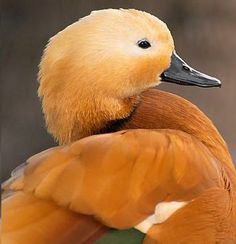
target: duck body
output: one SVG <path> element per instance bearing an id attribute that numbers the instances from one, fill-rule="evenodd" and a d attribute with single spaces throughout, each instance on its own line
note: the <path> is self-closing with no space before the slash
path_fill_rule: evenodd
<path id="1" fill-rule="evenodd" d="M 7 200 L 2 207 L 8 208 L 14 201 L 22 202 L 18 199 L 25 199 L 20 205 L 27 201 L 39 201 L 39 209 L 45 209 L 44 205 L 51 205 L 60 213 L 58 218 L 64 219 L 69 222 L 68 218 L 78 229 L 69 234 L 75 238 L 75 243 L 81 243 L 82 235 L 90 241 L 91 228 L 94 232 L 93 238 L 102 236 L 107 230 L 106 226 L 118 229 L 125 229 L 134 227 L 153 214 L 156 204 L 164 202 L 183 202 L 187 203 L 162 223 L 154 224 L 148 231 L 144 243 L 235 243 L 236 232 L 234 227 L 236 223 L 236 197 L 235 193 L 236 181 L 235 173 L 230 162 L 230 156 L 223 140 L 211 122 L 196 106 L 177 96 L 156 90 L 150 90 L 143 94 L 139 105 L 129 119 L 118 125 L 122 130 L 115 133 L 93 136 L 78 141 L 70 145 L 49 150 L 33 157 L 29 161 L 24 178 L 18 178 L 11 184 L 10 188 L 19 188 L 25 192 L 20 191 Z M 158 106 L 164 107 L 166 103 L 160 106 L 162 99 L 181 104 L 181 114 L 186 114 L 184 110 L 188 107 L 195 110 L 193 114 L 196 118 L 191 126 L 183 125 L 176 123 L 170 123 L 171 117 L 175 117 L 178 109 L 175 110 L 175 114 L 167 112 L 169 124 L 164 124 L 163 115 L 161 120 Z M 204 129 L 204 123 L 211 136 L 209 142 L 195 136 L 194 130 Z M 85 218 L 84 215 L 92 215 L 100 221 L 98 222 L 90 218 Z M 152 101 L 158 96 L 159 106 Z M 12 210 L 15 216 L 15 211 L 19 211 L 18 206 Z M 188 133 L 189 127 L 192 129 L 192 134 Z M 48 222 L 53 223 L 49 216 Z M 143 114 L 145 119 L 139 119 Z M 19 213 L 28 216 L 23 211 Z M 29 238 L 26 229 L 26 238 Z M 69 226 L 63 226 L 66 230 Z M 54 232 L 55 237 L 59 236 Z M 182 130 L 181 125 L 186 130 Z M 48 212 L 43 214 L 47 216 Z M 63 210 L 63 214 L 59 212 Z"/>
<path id="2" fill-rule="evenodd" d="M 44 53 L 40 66 L 39 78 L 40 82 L 39 93 L 48 130 L 59 141 L 60 146 L 52 148 L 31 157 L 24 165 L 14 171 L 11 178 L 3 185 L 4 190 L 2 230 L 2 242 L 9 244 L 33 244 L 55 243 L 59 244 L 104 243 L 102 238 L 112 229 L 123 230 L 134 228 L 142 232 L 146 237 L 139 237 L 138 243 L 220 243 L 224 244 L 236 243 L 236 172 L 227 145 L 211 121 L 194 105 L 179 96 L 154 89 L 160 82 L 160 77 L 169 82 L 207 86 L 219 86 L 219 81 L 186 67 L 186 63 L 175 54 L 172 38 L 167 28 L 161 21 L 146 13 L 135 10 L 102 10 L 92 14 L 67 28 L 51 39 Z M 122 239 L 121 243 L 130 243 L 130 240 Z M 107 243 L 116 243 L 111 238 Z M 114 30 L 114 23 L 120 31 Z M 179 73 L 176 79 L 176 69 Z M 135 31 L 131 32 L 131 25 Z"/>
<path id="3" fill-rule="evenodd" d="M 206 188 L 196 197 L 192 195 L 187 206 L 180 210 L 171 218 L 165 222 L 154 227 L 150 230 L 149 234 L 154 236 L 154 240 L 158 243 L 236 243 L 236 231 L 235 225 L 236 217 L 236 196 L 235 191 L 236 184 L 235 169 L 233 165 L 231 157 L 228 151 L 227 146 L 212 122 L 194 105 L 184 99 L 172 94 L 160 91 L 155 89 L 151 89 L 143 94 L 141 104 L 137 108 L 137 114 L 134 113 L 131 120 L 125 124 L 123 128 L 142 128 L 151 129 L 155 128 L 162 129 L 171 129 L 176 136 L 180 131 L 186 133 L 200 142 L 209 150 L 217 164 L 219 176 L 222 186 L 218 186 Z M 203 165 L 203 160 L 198 157 L 197 161 L 203 168 L 195 170 L 193 164 L 190 162 L 189 169 L 185 168 L 185 173 L 193 182 L 194 175 L 191 176 L 191 170 L 195 171 L 198 175 L 207 170 Z M 189 149 L 185 150 L 194 158 L 194 153 Z M 209 174 L 203 181 L 207 182 L 211 178 Z M 201 155 L 201 149 L 198 151 L 196 144 L 195 149 Z M 190 120 L 190 116 L 192 123 L 185 123 Z M 212 172 L 216 172 L 213 166 Z M 186 182 L 185 186 L 189 184 L 191 182 Z M 178 201 L 184 201 L 181 197 Z M 189 192 L 194 193 L 192 188 Z M 178 160 L 182 161 L 180 155 Z M 182 192 L 177 190 L 174 192 Z M 176 201 L 178 199 L 171 199 Z"/>

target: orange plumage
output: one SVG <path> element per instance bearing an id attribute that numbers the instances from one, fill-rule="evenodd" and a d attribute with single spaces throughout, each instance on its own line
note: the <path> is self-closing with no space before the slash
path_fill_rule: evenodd
<path id="1" fill-rule="evenodd" d="M 194 105 L 178 96 L 150 88 L 160 83 L 160 74 L 170 66 L 170 57 L 174 47 L 171 36 L 167 28 L 161 21 L 146 13 L 134 10 L 104 10 L 99 11 L 67 28 L 52 39 L 45 52 L 41 63 L 39 95 L 42 99 L 43 109 L 49 130 L 62 145 L 48 150 L 30 158 L 24 166 L 13 174 L 13 178 L 4 184 L 6 198 L 3 202 L 3 241 L 10 244 L 45 243 L 91 243 L 110 228 L 123 229 L 135 227 L 147 234 L 144 243 L 236 243 L 236 173 L 226 144 L 212 122 Z M 131 45 L 136 45 L 135 39 L 144 37 L 151 40 L 152 48 L 144 53 Z M 160 210 L 160 203 L 183 202 L 184 206 L 177 208 L 166 217 L 167 210 Z M 154 216 L 150 226 L 144 231 L 149 222 L 149 216 Z M 106 132 L 115 132 L 108 134 L 100 134 Z M 130 26 L 135 26 L 132 32 Z"/>

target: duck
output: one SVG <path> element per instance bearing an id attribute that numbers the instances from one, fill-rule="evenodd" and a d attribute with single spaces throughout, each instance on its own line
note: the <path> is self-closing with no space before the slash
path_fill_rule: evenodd
<path id="1" fill-rule="evenodd" d="M 2 219 L 2 242 L 9 244 L 37 244 L 52 243 L 63 244 L 94 243 L 165 243 L 210 243 L 236 243 L 236 171 L 226 143 L 211 120 L 195 105 L 179 96 L 156 89 L 161 82 L 169 82 L 178 84 L 205 87 L 218 87 L 222 85 L 218 79 L 202 73 L 192 68 L 176 53 L 172 36 L 166 24 L 151 14 L 136 9 L 107 9 L 94 11 L 66 28 L 51 38 L 43 54 L 39 67 L 39 94 L 47 128 L 59 145 L 34 155 L 12 172 L 11 178 L 3 184 Z M 132 232 L 129 240 L 127 232 Z"/>

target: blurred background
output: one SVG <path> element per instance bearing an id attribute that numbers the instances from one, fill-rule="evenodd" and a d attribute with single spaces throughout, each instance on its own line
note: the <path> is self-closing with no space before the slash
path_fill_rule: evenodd
<path id="1" fill-rule="evenodd" d="M 93 10 L 107 8 L 133 8 L 147 11 L 157 16 L 166 22 L 172 32 L 175 42 L 177 52 L 193 67 L 197 69 L 220 78 L 223 82 L 222 88 L 206 89 L 186 87 L 168 84 L 162 84 L 160 88 L 183 96 L 197 105 L 213 120 L 228 144 L 235 161 L 236 161 L 236 78 L 236 0 L 230 0 L 225 1 L 219 0 L 151 0 L 147 1 L 139 0 L 128 0 L 124 1 L 118 0 L 39 0 L 3 0 L 1 8 L 2 13 L 1 56 L 1 145 L 2 180 L 9 177 L 10 171 L 23 162 L 30 156 L 56 144 L 47 133 L 44 124 L 37 92 L 38 84 L 37 79 L 38 65 L 43 50 L 49 38 L 67 26 L 82 17 L 89 14 Z"/>

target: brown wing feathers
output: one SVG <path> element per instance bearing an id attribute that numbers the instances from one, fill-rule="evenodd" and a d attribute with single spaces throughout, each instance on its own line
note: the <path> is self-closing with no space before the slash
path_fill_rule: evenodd
<path id="1" fill-rule="evenodd" d="M 25 170 L 23 191 L 32 195 L 44 203 L 49 201 L 55 208 L 59 208 L 63 211 L 67 211 L 71 214 L 80 213 L 94 216 L 102 222 L 111 227 L 122 228 L 133 227 L 152 213 L 157 203 L 163 201 L 191 201 L 199 196 L 208 189 L 214 188 L 224 191 L 224 183 L 221 170 L 218 162 L 208 149 L 200 142 L 187 134 L 171 130 L 131 130 L 86 138 L 65 147 L 59 147 L 33 157 Z"/>
<path id="2" fill-rule="evenodd" d="M 91 217 L 78 214 L 61 207 L 49 201 L 39 199 L 30 194 L 20 191 L 4 201 L 2 210 L 3 214 L 2 219 L 3 234 L 1 237 L 2 243 L 9 244 L 24 244 L 28 243 L 41 244 L 47 243 L 68 244 L 86 243 L 86 241 L 90 240 L 95 236 L 97 237 L 104 233 L 107 229 L 102 225 Z"/>

